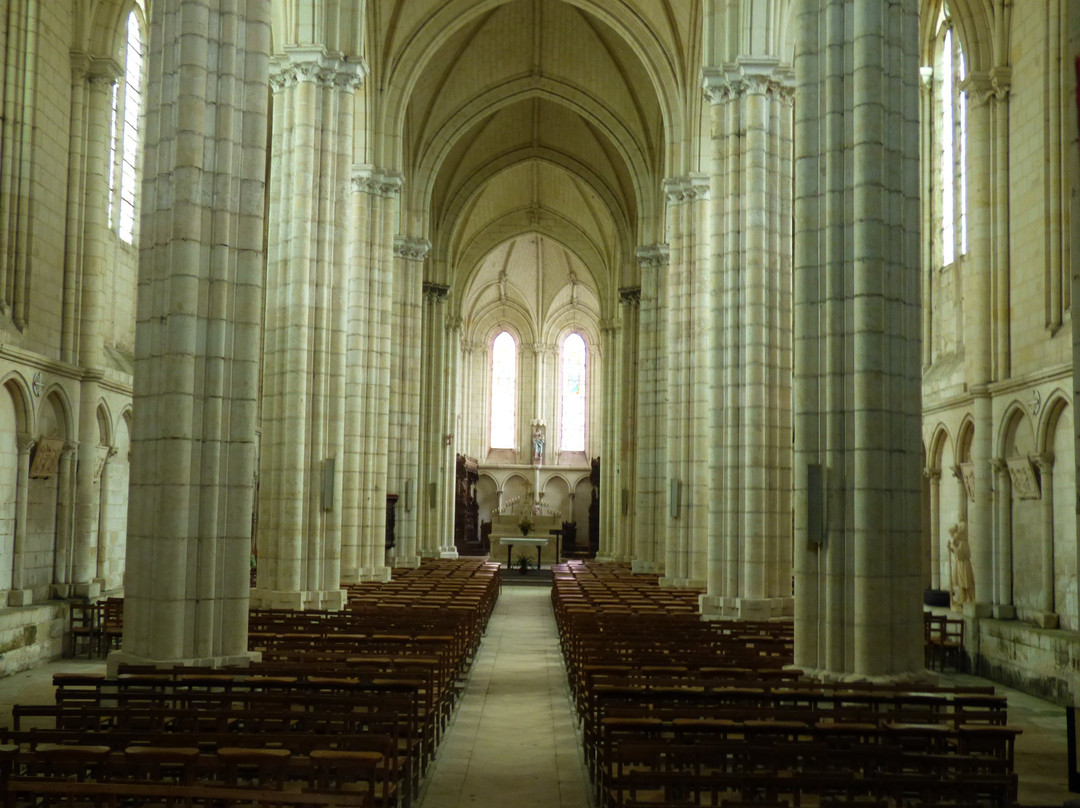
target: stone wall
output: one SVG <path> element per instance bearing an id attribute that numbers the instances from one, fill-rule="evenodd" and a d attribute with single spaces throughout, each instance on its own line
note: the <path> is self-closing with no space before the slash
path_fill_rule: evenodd
<path id="1" fill-rule="evenodd" d="M 972 672 L 1017 689 L 1062 705 L 1076 704 L 1080 694 L 1080 638 L 1076 633 L 1057 629 L 1037 629 L 1023 622 L 985 619 L 974 622 L 967 621 L 968 640 L 966 644 L 972 660 Z"/>

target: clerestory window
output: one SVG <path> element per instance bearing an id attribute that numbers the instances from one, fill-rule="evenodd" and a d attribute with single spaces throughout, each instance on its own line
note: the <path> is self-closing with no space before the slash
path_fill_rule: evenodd
<path id="1" fill-rule="evenodd" d="M 514 449 L 516 410 L 517 356 L 517 341 L 509 332 L 504 331 L 496 336 L 492 344 L 491 357 L 491 386 L 490 449 Z"/>
<path id="2" fill-rule="evenodd" d="M 586 418 L 587 406 L 586 373 L 587 353 L 585 341 L 579 333 L 571 333 L 563 341 L 561 353 L 561 428 L 560 451 L 584 452 L 586 448 Z"/>

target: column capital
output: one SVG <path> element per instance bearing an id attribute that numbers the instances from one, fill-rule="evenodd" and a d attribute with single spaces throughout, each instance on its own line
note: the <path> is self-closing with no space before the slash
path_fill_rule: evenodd
<path id="1" fill-rule="evenodd" d="M 1011 90 L 1011 68 L 1003 66 L 987 71 L 973 72 L 968 74 L 960 84 L 960 88 L 976 106 L 985 104 L 992 100 L 1000 101 L 1006 99 Z"/>
<path id="2" fill-rule="evenodd" d="M 79 441 L 66 441 L 61 449 L 61 459 L 70 459 L 76 452 L 79 445 Z"/>
<path id="3" fill-rule="evenodd" d="M 458 332 L 462 330 L 463 326 L 463 319 L 460 315 L 451 315 L 446 318 L 446 330 L 449 332 Z"/>
<path id="4" fill-rule="evenodd" d="M 640 285 L 632 287 L 623 287 L 619 289 L 620 304 L 633 305 L 640 305 L 641 291 Z"/>
<path id="5" fill-rule="evenodd" d="M 644 245 L 637 248 L 636 253 L 639 265 L 643 269 L 657 269 L 668 265 L 670 258 L 670 247 L 666 244 L 655 244 L 653 245 Z M 639 289 L 639 299 L 640 297 L 640 286 Z"/>
<path id="6" fill-rule="evenodd" d="M 402 235 L 396 235 L 394 242 L 394 252 L 395 256 L 406 260 L 419 262 L 424 260 L 428 254 L 432 245 L 427 239 L 409 237 Z"/>
<path id="7" fill-rule="evenodd" d="M 602 334 L 612 334 L 617 332 L 621 329 L 621 324 L 616 318 L 604 318 L 600 320 L 599 326 Z"/>
<path id="8" fill-rule="evenodd" d="M 988 461 L 992 469 L 999 474 L 1008 474 L 1008 466 L 1006 460 L 1000 457 L 989 458 Z"/>
<path id="9" fill-rule="evenodd" d="M 25 434 L 20 434 L 17 438 L 17 450 L 19 455 L 28 455 L 37 443 L 37 439 L 35 437 Z"/>
<path id="10" fill-rule="evenodd" d="M 941 475 L 941 469 L 937 468 L 923 468 L 923 476 L 931 481 L 936 481 L 940 479 Z"/>
<path id="11" fill-rule="evenodd" d="M 399 172 L 379 169 L 371 165 L 364 164 L 353 166 L 351 182 L 354 191 L 377 196 L 387 197 L 396 196 L 400 191 L 404 183 L 404 175 Z"/>
<path id="12" fill-rule="evenodd" d="M 433 303 L 442 303 L 446 302 L 450 290 L 449 286 L 427 282 L 422 283 L 422 291 L 425 301 Z"/>
<path id="13" fill-rule="evenodd" d="M 683 177 L 675 177 L 663 179 L 663 189 L 669 204 L 674 205 L 699 201 L 705 201 L 709 200 L 710 178 L 708 174 L 694 173 Z"/>
<path id="14" fill-rule="evenodd" d="M 97 85 L 105 88 L 109 88 L 118 81 L 123 72 L 121 65 L 114 58 L 96 56 L 80 51 L 72 51 L 70 55 L 73 80 L 84 81 L 91 85 Z"/>
<path id="15" fill-rule="evenodd" d="M 522 343 L 522 348 L 538 356 L 546 352 L 556 354 L 558 349 L 556 345 L 547 344 L 542 342 L 537 342 L 533 343 Z"/>
<path id="16" fill-rule="evenodd" d="M 271 87 L 276 92 L 301 83 L 313 83 L 325 87 L 333 87 L 346 90 L 354 90 L 360 87 L 369 71 L 365 60 L 344 58 L 330 55 L 322 47 L 287 47 L 283 53 L 272 57 L 270 80 Z"/>
<path id="17" fill-rule="evenodd" d="M 740 56 L 733 62 L 720 66 L 704 66 L 701 71 L 701 86 L 707 100 L 713 104 L 720 104 L 750 94 L 771 95 L 792 103 L 794 96 L 795 79 L 792 67 L 773 57 Z"/>
<path id="18" fill-rule="evenodd" d="M 1042 473 L 1052 472 L 1054 464 L 1055 456 L 1052 450 L 1034 455 L 1030 458 Z"/>

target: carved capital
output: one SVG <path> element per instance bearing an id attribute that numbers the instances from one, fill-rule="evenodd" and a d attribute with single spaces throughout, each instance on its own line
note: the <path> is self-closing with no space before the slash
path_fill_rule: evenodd
<path id="1" fill-rule="evenodd" d="M 61 460 L 70 460 L 75 454 L 78 448 L 79 444 L 77 441 L 70 441 L 65 442 L 61 450 Z"/>
<path id="2" fill-rule="evenodd" d="M 17 439 L 17 448 L 18 454 L 22 456 L 29 455 L 37 443 L 37 439 L 28 435 L 19 435 Z"/>
<path id="3" fill-rule="evenodd" d="M 354 90 L 360 87 L 368 72 L 367 63 L 361 59 L 346 59 L 340 56 L 331 56 L 320 48 L 288 48 L 285 53 L 274 57 L 271 67 L 270 83 L 273 90 L 277 92 L 301 83 L 313 83 L 323 87 L 333 87 L 343 90 Z"/>
<path id="4" fill-rule="evenodd" d="M 670 250 L 667 244 L 656 244 L 638 247 L 635 254 L 639 262 L 639 266 L 643 269 L 658 269 L 667 266 L 670 260 Z"/>
<path id="5" fill-rule="evenodd" d="M 663 182 L 663 188 L 669 205 L 676 205 L 709 200 L 710 178 L 705 174 L 692 174 L 685 177 L 666 178 Z"/>
<path id="6" fill-rule="evenodd" d="M 1031 457 L 1032 461 L 1039 470 L 1044 474 L 1053 471 L 1055 456 L 1053 452 L 1045 452 Z"/>
<path id="7" fill-rule="evenodd" d="M 641 291 L 640 285 L 633 287 L 624 287 L 619 290 L 620 303 L 628 305 L 640 305 Z"/>
<path id="8" fill-rule="evenodd" d="M 985 104 L 992 100 L 1001 101 L 1007 98 L 1011 89 L 1011 69 L 1007 67 L 997 67 L 990 71 L 978 72 L 972 72 L 959 84 L 960 88 L 967 96 L 970 102 L 977 106 Z"/>
<path id="9" fill-rule="evenodd" d="M 941 475 L 941 470 L 936 468 L 924 468 L 923 473 L 924 477 L 932 482 L 940 481 Z"/>
<path id="10" fill-rule="evenodd" d="M 729 64 L 703 67 L 701 73 L 701 85 L 706 99 L 713 104 L 721 104 L 753 94 L 771 96 L 791 105 L 794 100 L 795 81 L 793 69 L 774 58 L 757 58 L 744 56 Z"/>
<path id="11" fill-rule="evenodd" d="M 396 257 L 411 261 L 422 262 L 430 252 L 431 242 L 425 239 L 407 237 L 402 235 L 395 236 L 394 247 L 394 253 Z"/>
<path id="12" fill-rule="evenodd" d="M 400 172 L 380 170 L 370 165 L 359 165 L 353 167 L 352 184 L 354 192 L 366 193 L 373 196 L 388 197 L 397 195 L 404 183 L 404 177 Z"/>
<path id="13" fill-rule="evenodd" d="M 433 303 L 444 303 L 448 298 L 450 287 L 445 285 L 424 282 L 422 286 L 422 291 L 425 301 Z"/>
<path id="14" fill-rule="evenodd" d="M 446 318 L 446 330 L 451 333 L 461 331 L 463 327 L 463 318 L 459 315 L 451 315 Z"/>

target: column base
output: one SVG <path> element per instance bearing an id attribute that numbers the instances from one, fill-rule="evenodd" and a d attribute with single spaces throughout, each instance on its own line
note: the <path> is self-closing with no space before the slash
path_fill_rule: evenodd
<path id="1" fill-rule="evenodd" d="M 1056 629 L 1059 625 L 1059 614 L 1052 612 L 1039 611 L 1032 616 L 1032 622 L 1036 627 L 1044 629 Z"/>
<path id="2" fill-rule="evenodd" d="M 738 598 L 704 595 L 699 598 L 699 606 L 704 620 L 734 619 L 749 620 L 767 620 L 794 617 L 794 597 L 754 598 Z"/>
<path id="3" fill-rule="evenodd" d="M 635 574 L 651 574 L 655 573 L 655 563 L 651 561 L 639 560 L 631 560 L 631 572 Z"/>
<path id="4" fill-rule="evenodd" d="M 614 556 L 604 555 L 597 555 L 593 560 L 594 562 L 599 563 L 614 563 L 616 560 Z"/>
<path id="5" fill-rule="evenodd" d="M 79 583 L 71 585 L 71 596 L 93 600 L 97 599 L 101 596 L 102 586 L 100 578 L 87 583 Z"/>
<path id="6" fill-rule="evenodd" d="M 668 576 L 664 576 L 659 579 L 659 587 L 664 588 L 705 588 L 706 585 L 704 581 L 694 579 Z"/>
<path id="7" fill-rule="evenodd" d="M 454 548 L 449 550 L 441 550 L 438 557 L 441 559 L 454 560 L 459 558 L 458 552 Z"/>
<path id="8" fill-rule="evenodd" d="M 962 613 L 965 618 L 987 618 L 992 616 L 992 604 L 988 603 L 979 603 L 965 602 L 962 607 Z"/>
<path id="9" fill-rule="evenodd" d="M 64 584 L 54 583 L 52 586 L 52 591 L 51 598 L 63 600 L 72 596 L 72 586 L 69 584 Z"/>
<path id="10" fill-rule="evenodd" d="M 33 591 L 29 589 L 11 589 L 8 594 L 8 601 L 7 605 L 12 607 L 27 606 L 32 604 L 33 600 Z"/>
<path id="11" fill-rule="evenodd" d="M 189 658 L 165 660 L 157 660 L 128 653 L 120 650 L 110 652 L 106 659 L 106 676 L 113 679 L 117 676 L 120 665 L 128 664 L 141 665 L 150 665 L 165 669 L 173 667 L 210 667 L 214 668 L 233 667 L 249 667 L 252 662 L 261 661 L 261 652 L 246 652 L 238 654 L 199 658 Z"/>
<path id="12" fill-rule="evenodd" d="M 876 675 L 869 675 L 832 671 L 824 669 L 813 669 L 796 667 L 806 680 L 827 683 L 846 683 L 928 686 L 938 681 L 938 676 L 924 669 L 900 673 Z"/>
<path id="13" fill-rule="evenodd" d="M 391 578 L 391 569 L 389 566 L 382 565 L 369 568 L 362 568 L 358 570 L 358 582 L 374 582 L 383 583 L 388 582 Z"/>
<path id="14" fill-rule="evenodd" d="M 421 567 L 421 558 L 418 554 L 413 556 L 400 557 L 393 560 L 393 567 L 408 568 L 413 569 Z"/>
<path id="15" fill-rule="evenodd" d="M 995 604 L 992 611 L 994 619 L 1011 620 L 1016 619 L 1016 609 L 1014 605 L 1010 604 Z"/>
<path id="16" fill-rule="evenodd" d="M 344 607 L 346 596 L 345 590 L 339 589 L 307 591 L 284 591 L 255 588 L 250 591 L 249 604 L 251 608 L 304 610 L 315 609 L 338 611 Z"/>

